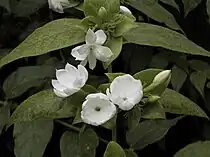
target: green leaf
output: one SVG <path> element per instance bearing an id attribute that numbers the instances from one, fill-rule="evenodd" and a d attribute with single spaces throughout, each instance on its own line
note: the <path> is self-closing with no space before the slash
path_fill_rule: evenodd
<path id="1" fill-rule="evenodd" d="M 0 61 L 0 67 L 1 67 L 15 60 L 26 57 L 35 56 L 41 55 L 49 52 L 77 44 L 84 41 L 85 33 L 83 29 L 78 25 L 80 21 L 81 20 L 75 19 L 60 19 L 51 22 L 41 27 L 36 30 L 28 37 L 17 47 L 9 54 L 2 59 Z"/>
<path id="2" fill-rule="evenodd" d="M 205 73 L 200 71 L 197 72 L 195 72 L 191 73 L 190 78 L 191 83 L 193 84 L 196 89 L 204 99 L 204 91 L 205 83 L 207 79 Z"/>
<path id="3" fill-rule="evenodd" d="M 15 3 L 18 3 L 16 4 L 12 7 L 12 14 L 13 12 L 16 16 L 21 17 L 26 17 L 34 13 L 44 6 L 46 3 L 47 5 L 47 0 L 34 0 L 36 1 L 30 0 L 21 0 Z"/>
<path id="4" fill-rule="evenodd" d="M 173 90 L 169 89 L 166 89 L 164 93 L 162 94 L 161 98 L 158 102 L 163 106 L 166 112 L 178 114 L 182 114 L 196 116 L 201 117 L 208 118 L 208 117 L 204 111 L 196 104 L 192 101 L 186 97 Z"/>
<path id="5" fill-rule="evenodd" d="M 80 92 L 78 92 L 74 94 L 67 98 L 63 99 L 58 97 L 54 94 L 53 90 L 46 90 L 35 94 L 30 97 L 20 104 L 13 113 L 11 117 L 10 118 L 10 124 L 18 122 L 29 121 L 38 120 L 51 119 L 62 118 L 66 118 L 74 116 L 76 111 L 75 111 L 77 107 L 82 105 L 83 100 L 84 101 L 85 97 L 84 93 Z"/>
<path id="6" fill-rule="evenodd" d="M 80 134 L 79 134 L 75 132 L 66 132 L 62 135 L 60 143 L 61 157 L 68 157 L 72 155 L 76 157 L 94 157 L 95 155 L 95 150 L 99 143 L 98 138 L 95 132 L 91 129 L 88 129 L 86 130 Z"/>
<path id="7" fill-rule="evenodd" d="M 210 0 L 207 0 L 206 4 L 208 17 L 210 18 Z"/>
<path id="8" fill-rule="evenodd" d="M 159 0 L 162 2 L 171 6 L 175 8 L 179 11 L 179 7 L 176 3 L 175 0 Z"/>
<path id="9" fill-rule="evenodd" d="M 175 157 L 209 157 L 210 151 L 210 141 L 198 141 L 200 142 L 193 143 L 188 145 L 177 152 L 174 156 Z"/>
<path id="10" fill-rule="evenodd" d="M 173 88 L 175 91 L 179 91 L 185 82 L 187 78 L 187 76 L 186 72 L 181 69 L 175 65 L 174 65 L 172 69 L 172 74 L 171 81 Z"/>
<path id="11" fill-rule="evenodd" d="M 202 1 L 203 0 L 182 0 L 182 1 L 184 5 L 184 8 L 185 18 L 188 14 L 189 13 L 197 7 Z"/>
<path id="12" fill-rule="evenodd" d="M 180 26 L 177 23 L 173 15 L 169 12 L 163 7 L 160 4 L 159 5 L 157 0 L 129 0 L 128 4 L 130 5 L 141 12 L 145 14 L 149 17 L 161 23 L 164 23 L 169 27 L 176 30 L 181 30 Z"/>
<path id="13" fill-rule="evenodd" d="M 8 13 L 9 12 L 11 11 L 10 4 L 10 0 L 1 0 L 0 2 L 0 6 L 1 6 L 7 9 Z"/>
<path id="14" fill-rule="evenodd" d="M 4 127 L 7 123 L 9 119 L 10 113 L 10 105 L 7 104 L 6 106 L 0 107 L 0 135 Z"/>
<path id="15" fill-rule="evenodd" d="M 158 141 L 166 135 L 169 129 L 177 123 L 183 117 L 177 117 L 177 118 L 170 120 L 146 120 L 140 123 L 139 124 L 136 128 L 133 129 L 128 131 L 126 135 L 126 139 L 129 145 L 136 150 L 142 149 L 148 145 L 154 143 Z"/>
<path id="16" fill-rule="evenodd" d="M 202 71 L 210 69 L 210 68 L 209 64 L 203 61 L 199 60 L 190 60 L 189 62 L 189 66 L 194 70 L 198 71 Z"/>
<path id="17" fill-rule="evenodd" d="M 126 149 L 123 151 L 125 151 L 126 157 L 138 157 L 138 155 L 134 152 L 130 150 Z"/>
<path id="18" fill-rule="evenodd" d="M 157 103 L 147 104 L 146 105 L 143 109 L 142 116 L 142 118 L 147 119 L 166 119 L 166 117 L 165 112 L 163 107 L 160 103 L 156 102 Z"/>
<path id="19" fill-rule="evenodd" d="M 107 84 L 102 84 L 97 88 L 98 90 L 99 91 L 103 93 L 106 93 L 106 89 L 110 87 L 110 83 L 105 83 Z"/>
<path id="20" fill-rule="evenodd" d="M 51 66 L 32 66 L 28 67 L 22 67 L 18 68 L 18 70 L 14 72 L 10 75 L 7 78 L 4 82 L 3 87 L 4 91 L 6 95 L 7 99 L 11 99 L 17 97 L 21 95 L 29 89 L 29 88 L 34 87 L 40 86 L 42 85 L 54 77 L 55 73 L 55 68 Z"/>
<path id="21" fill-rule="evenodd" d="M 16 123 L 14 126 L 14 130 L 13 134 L 15 141 L 15 145 L 14 150 L 16 157 L 42 157 L 44 154 L 45 149 L 52 135 L 53 127 L 53 121 L 36 121 L 32 122 Z"/>
<path id="22" fill-rule="evenodd" d="M 148 70 L 144 70 L 135 74 L 134 77 L 135 78 L 141 80 L 142 83 L 144 88 L 145 88 L 151 84 L 155 76 L 162 71 L 164 70 L 158 69 L 146 69 Z M 169 80 L 165 82 L 165 83 L 158 86 L 154 89 L 152 91 L 151 90 L 149 94 L 156 95 L 160 96 L 165 90 L 167 87 L 169 83 L 170 79 Z"/>
<path id="23" fill-rule="evenodd" d="M 168 59 L 166 55 L 168 54 L 165 53 L 159 53 L 155 55 L 154 54 L 151 61 L 149 65 L 149 67 L 154 68 L 158 68 L 163 69 L 167 67 L 169 63 Z"/>
<path id="24" fill-rule="evenodd" d="M 88 16 L 97 16 L 98 12 L 101 7 L 104 7 L 110 15 L 111 14 L 119 12 L 120 8 L 120 1 L 118 0 L 85 0 L 83 6 L 85 15 Z"/>
<path id="25" fill-rule="evenodd" d="M 112 130 L 114 130 L 112 129 L 116 126 L 117 114 L 115 116 L 108 121 L 102 125 L 101 126 L 107 129 Z"/>
<path id="26" fill-rule="evenodd" d="M 122 37 L 117 37 L 119 38 L 111 38 L 108 42 L 106 46 L 108 46 L 111 50 L 113 54 L 110 60 L 109 61 L 104 63 L 104 68 L 107 69 L 110 64 L 119 56 L 121 51 L 123 42 Z"/>
<path id="27" fill-rule="evenodd" d="M 142 117 L 141 108 L 140 106 L 136 105 L 133 109 L 127 112 L 128 124 L 128 128 L 131 129 L 136 127 L 140 121 L 141 117 Z"/>
<path id="28" fill-rule="evenodd" d="M 188 39 L 183 35 L 179 33 L 163 27 L 155 25 L 144 23 L 140 23 L 137 28 L 132 29 L 128 32 L 124 34 L 124 36 L 128 43 L 133 43 L 141 45 L 145 45 L 149 46 L 160 47 L 175 51 L 193 55 L 210 56 L 210 53 L 201 47 L 198 46 Z"/>
<path id="29" fill-rule="evenodd" d="M 116 77 L 125 75 L 125 73 L 106 73 L 107 77 L 109 78 L 109 82 L 112 82 Z"/>
<path id="30" fill-rule="evenodd" d="M 126 155 L 124 151 L 119 144 L 113 141 L 111 141 L 107 146 L 106 150 L 104 154 L 104 157 L 126 157 Z"/>

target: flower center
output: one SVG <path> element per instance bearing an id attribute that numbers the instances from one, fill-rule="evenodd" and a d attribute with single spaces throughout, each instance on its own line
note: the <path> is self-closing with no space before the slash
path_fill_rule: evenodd
<path id="1" fill-rule="evenodd" d="M 125 97 L 122 99 L 125 101 L 128 99 Z"/>
<path id="2" fill-rule="evenodd" d="M 99 112 L 101 109 L 100 107 L 95 107 L 95 111 Z"/>

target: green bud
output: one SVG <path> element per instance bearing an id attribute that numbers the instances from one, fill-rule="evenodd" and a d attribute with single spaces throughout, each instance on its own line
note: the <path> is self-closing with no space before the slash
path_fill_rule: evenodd
<path id="1" fill-rule="evenodd" d="M 153 103 L 157 102 L 160 98 L 159 96 L 155 95 L 154 96 L 150 96 L 147 101 L 147 103 Z"/>
<path id="2" fill-rule="evenodd" d="M 107 16 L 107 10 L 103 7 L 101 7 L 98 12 L 98 16 L 102 19 Z"/>

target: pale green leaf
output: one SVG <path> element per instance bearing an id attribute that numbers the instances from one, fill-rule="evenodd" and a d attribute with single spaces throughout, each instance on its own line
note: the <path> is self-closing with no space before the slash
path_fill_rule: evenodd
<path id="1" fill-rule="evenodd" d="M 147 104 L 146 105 L 143 109 L 142 116 L 142 118 L 147 119 L 166 119 L 166 117 L 165 112 L 163 107 L 160 103 L 156 102 L 157 103 Z"/>
<path id="2" fill-rule="evenodd" d="M 177 152 L 174 156 L 175 157 L 209 157 L 210 153 L 210 141 L 198 141 L 200 142 L 193 143 L 186 146 Z"/>
<path id="3" fill-rule="evenodd" d="M 17 69 L 18 70 L 12 73 L 12 74 L 8 76 L 6 80 L 4 81 L 3 88 L 6 95 L 7 99 L 11 99 L 17 97 L 21 95 L 29 89 L 29 88 L 34 87 L 38 87 L 42 85 L 54 77 L 55 73 L 55 68 L 51 66 L 32 66 L 28 67 L 21 67 Z"/>
<path id="4" fill-rule="evenodd" d="M 120 8 L 120 0 L 85 0 L 83 6 L 85 15 L 88 16 L 97 16 L 98 12 L 101 7 L 104 7 L 110 15 L 111 14 L 119 12 Z"/>
<path id="5" fill-rule="evenodd" d="M 16 157 L 42 157 L 44 154 L 45 149 L 47 146 L 48 142 L 49 142 L 52 135 L 53 127 L 53 121 L 36 121 L 32 122 L 16 123 L 14 126 L 14 130 L 13 134 L 15 142 L 14 152 L 15 152 Z"/>
<path id="6" fill-rule="evenodd" d="M 178 114 L 182 114 L 195 116 L 208 118 L 208 117 L 204 111 L 196 104 L 192 101 L 186 97 L 173 90 L 169 89 L 166 89 L 164 93 L 161 96 L 161 100 L 160 98 L 159 102 L 164 108 L 166 112 Z"/>
<path id="7" fill-rule="evenodd" d="M 142 83 L 144 88 L 145 88 L 151 84 L 155 76 L 162 71 L 164 70 L 158 69 L 147 69 L 145 70 L 144 70 L 135 74 L 134 77 L 135 78 L 141 80 Z M 163 84 L 159 85 L 154 89 L 151 91 L 149 91 L 149 94 L 156 95 L 160 96 L 165 90 L 167 87 L 169 83 L 170 79 L 168 80 Z"/>
<path id="8" fill-rule="evenodd" d="M 2 130 L 7 123 L 9 119 L 10 113 L 10 105 L 7 104 L 6 106 L 0 107 L 0 135 L 2 131 Z"/>
<path id="9" fill-rule="evenodd" d="M 85 33 L 83 29 L 78 25 L 80 21 L 81 20 L 75 19 L 61 19 L 50 22 L 42 27 L 41 27 L 36 30 L 28 37 L 17 47 L 9 54 L 0 60 L 0 67 L 1 67 L 15 60 L 26 57 L 35 56 L 41 55 L 49 52 L 77 44 L 84 41 Z"/>
<path id="10" fill-rule="evenodd" d="M 111 141 L 107 146 L 106 150 L 104 154 L 104 157 L 126 157 L 126 155 L 124 151 L 119 144 L 113 141 Z"/>
<path id="11" fill-rule="evenodd" d="M 175 8 L 179 11 L 179 7 L 175 1 L 176 0 L 159 0 L 162 2 Z"/>
<path id="12" fill-rule="evenodd" d="M 193 10 L 203 1 L 201 0 L 182 0 L 182 1 L 184 5 L 184 7 L 185 17 Z"/>
<path id="13" fill-rule="evenodd" d="M 210 56 L 210 53 L 201 47 L 197 45 L 188 39 L 183 35 L 179 33 L 163 27 L 155 25 L 144 23 L 140 23 L 137 28 L 132 29 L 128 32 L 124 34 L 124 36 L 128 43 L 133 43 L 141 45 L 145 45 L 149 46 L 160 47 L 175 51 L 193 55 Z"/>
<path id="14" fill-rule="evenodd" d="M 172 73 L 171 82 L 172 85 L 174 90 L 177 91 L 179 91 L 185 82 L 187 78 L 187 76 L 186 72 L 181 69 L 175 65 L 174 65 L 172 69 Z"/>
<path id="15" fill-rule="evenodd" d="M 131 147 L 137 150 L 142 149 L 148 145 L 154 143 L 158 141 L 166 135 L 169 129 L 177 123 L 183 117 L 177 117 L 177 118 L 170 120 L 146 120 L 140 123 L 139 124 L 136 128 L 133 129 L 128 131 L 126 135 L 126 139 L 128 143 L 130 146 Z"/>
<path id="16" fill-rule="evenodd" d="M 109 78 L 109 82 L 112 82 L 116 77 L 125 75 L 125 73 L 106 73 L 107 77 Z"/>
<path id="17" fill-rule="evenodd" d="M 54 94 L 53 90 L 46 90 L 35 94 L 31 96 L 19 105 L 13 113 L 11 117 L 10 118 L 10 124 L 17 122 L 28 121 L 48 119 L 65 118 L 74 116 L 76 111 L 75 111 L 78 106 L 81 106 L 83 101 L 84 101 L 85 97 L 84 93 L 80 92 L 78 92 L 75 94 L 70 96 L 70 97 L 63 99 L 58 97 Z"/>
<path id="18" fill-rule="evenodd" d="M 130 5 L 141 12 L 145 14 L 149 17 L 161 23 L 164 23 L 169 27 L 176 30 L 181 30 L 180 26 L 179 26 L 174 17 L 174 16 L 163 7 L 160 4 L 159 5 L 157 0 L 129 0 L 128 4 Z"/>
<path id="19" fill-rule="evenodd" d="M 44 6 L 46 3 L 47 5 L 47 0 L 34 0 L 36 1 L 32 0 L 19 0 L 12 8 L 12 14 L 13 12 L 16 16 L 21 17 L 26 17 L 34 13 Z"/>
<path id="20" fill-rule="evenodd" d="M 96 134 L 92 129 L 87 129 L 89 130 L 86 130 L 80 134 L 79 134 L 75 132 L 66 132 L 62 135 L 60 143 L 61 157 L 69 157 L 73 155 L 73 156 L 78 157 L 94 157 L 95 155 L 95 150 L 99 143 L 98 138 Z"/>
<path id="21" fill-rule="evenodd" d="M 200 71 L 197 72 L 195 72 L 191 73 L 190 78 L 191 83 L 193 84 L 196 89 L 204 99 L 204 91 L 205 83 L 207 79 L 205 73 Z"/>
<path id="22" fill-rule="evenodd" d="M 109 61 L 105 63 L 104 64 L 104 68 L 107 69 L 110 64 L 119 56 L 121 51 L 123 42 L 122 37 L 117 37 L 119 38 L 111 38 L 108 42 L 106 46 L 108 46 L 111 50 L 113 54 Z"/>

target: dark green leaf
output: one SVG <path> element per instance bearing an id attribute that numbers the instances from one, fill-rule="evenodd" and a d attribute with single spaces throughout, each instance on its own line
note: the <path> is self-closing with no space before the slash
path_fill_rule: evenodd
<path id="1" fill-rule="evenodd" d="M 128 32 L 124 34 L 124 36 L 128 43 L 133 43 L 141 45 L 146 45 L 150 46 L 161 47 L 175 51 L 193 55 L 210 56 L 210 53 L 201 47 L 198 46 L 188 39 L 183 35 L 179 33 L 163 27 L 155 25 L 144 23 L 140 23 L 137 28 L 132 29 Z"/>
<path id="2" fill-rule="evenodd" d="M 104 63 L 104 68 L 107 69 L 110 64 L 118 57 L 121 51 L 123 42 L 122 37 L 117 37 L 119 38 L 111 38 L 108 42 L 106 46 L 108 46 L 111 50 L 113 54 L 111 58 L 108 62 Z"/>
<path id="3" fill-rule="evenodd" d="M 163 7 L 160 4 L 159 5 L 157 0 L 129 0 L 129 2 L 128 4 L 130 5 L 141 12 L 145 14 L 149 17 L 161 23 L 164 23 L 169 27 L 176 30 L 181 30 L 180 26 L 177 23 L 173 15 L 169 12 Z"/>
<path id="4" fill-rule="evenodd" d="M 136 105 L 133 109 L 127 112 L 128 124 L 128 128 L 131 129 L 136 127 L 140 121 L 142 115 L 140 106 Z"/>
<path id="5" fill-rule="evenodd" d="M 126 149 L 123 151 L 125 151 L 126 157 L 138 157 L 138 155 L 134 152 L 130 150 Z"/>
<path id="6" fill-rule="evenodd" d="M 174 90 L 179 91 L 183 85 L 187 78 L 187 76 L 186 72 L 181 69 L 175 65 L 174 67 L 173 65 L 172 71 L 172 75 L 171 82 Z"/>
<path id="7" fill-rule="evenodd" d="M 163 69 L 167 67 L 169 63 L 169 62 L 166 56 L 168 54 L 164 53 L 159 53 L 153 56 L 150 64 L 149 67 L 154 68 L 158 68 Z"/>
<path id="8" fill-rule="evenodd" d="M 10 75 L 7 78 L 4 82 L 3 87 L 4 91 L 6 95 L 7 99 L 11 99 L 19 96 L 28 90 L 29 88 L 43 85 L 45 83 L 50 79 L 54 77 L 55 73 L 55 68 L 51 66 L 31 66 L 29 67 L 22 67 L 18 68 L 18 70 L 14 72 Z"/>
<path id="9" fill-rule="evenodd" d="M 166 89 L 164 93 L 161 96 L 161 100 L 160 98 L 159 102 L 164 108 L 166 112 L 178 114 L 182 114 L 195 116 L 208 118 L 208 117 L 204 111 L 196 104 L 192 101 L 186 97 L 173 90 L 169 89 Z"/>
<path id="10" fill-rule="evenodd" d="M 206 4 L 208 17 L 210 18 L 210 0 L 207 0 Z"/>
<path id="11" fill-rule="evenodd" d="M 182 149 L 177 152 L 174 157 L 209 157 L 210 151 L 210 141 L 198 141 L 200 142 L 193 143 L 188 145 Z"/>
<path id="12" fill-rule="evenodd" d="M 189 65 L 193 70 L 200 71 L 206 70 L 210 69 L 210 68 L 209 64 L 203 61 L 199 60 L 191 60 L 189 61 Z"/>
<path id="13" fill-rule="evenodd" d="M 103 93 L 106 93 L 106 89 L 110 87 L 110 83 L 105 83 L 107 84 L 101 84 L 98 88 L 99 91 Z"/>
<path id="14" fill-rule="evenodd" d="M 16 16 L 21 17 L 26 17 L 34 13 L 41 8 L 46 4 L 47 4 L 47 0 L 34 0 L 36 1 L 32 0 L 22 0 L 18 1 L 16 5 L 12 7 L 12 11 Z"/>
<path id="15" fill-rule="evenodd" d="M 127 141 L 130 146 L 131 147 L 137 150 L 142 149 L 148 145 L 154 143 L 158 141 L 166 135 L 169 129 L 177 123 L 183 117 L 179 117 L 172 120 L 146 120 L 140 123 L 139 124 L 136 128 L 133 129 L 128 131 L 126 137 Z"/>
<path id="16" fill-rule="evenodd" d="M 84 41 L 85 33 L 83 29 L 78 25 L 80 21 L 81 20 L 75 19 L 61 19 L 50 22 L 42 27 L 41 27 L 36 30 L 28 37 L 17 47 L 9 54 L 0 60 L 0 67 L 1 67 L 15 60 L 26 57 L 42 55 L 43 54 L 66 47 L 74 45 Z"/>
<path id="17" fill-rule="evenodd" d="M 175 0 L 159 0 L 162 2 L 171 6 L 175 8 L 179 11 L 179 7 L 176 3 Z"/>
<path id="18" fill-rule="evenodd" d="M 116 77 L 125 75 L 125 73 L 106 73 L 107 77 L 109 78 L 109 82 L 112 82 Z"/>
<path id="19" fill-rule="evenodd" d="M 206 79 L 207 79 L 205 73 L 204 73 L 200 71 L 196 72 L 191 73 L 190 78 L 191 83 L 193 84 L 196 89 L 204 99 L 204 90 Z"/>
<path id="20" fill-rule="evenodd" d="M 11 117 L 10 118 L 10 124 L 17 122 L 28 121 L 48 119 L 65 118 L 74 116 L 76 111 L 75 111 L 77 107 L 82 105 L 82 101 L 83 102 L 85 97 L 84 93 L 80 92 L 78 92 L 75 94 L 70 96 L 70 97 L 63 99 L 56 96 L 52 90 L 45 90 L 33 95 L 20 104 L 13 113 Z"/>
<path id="21" fill-rule="evenodd" d="M 1 6 L 7 9 L 8 13 L 9 12 L 11 11 L 10 4 L 10 0 L 1 0 L 0 2 L 0 6 Z"/>
<path id="22" fill-rule="evenodd" d="M 66 132 L 62 135 L 60 143 L 61 155 L 61 157 L 68 157 L 74 155 L 72 156 L 79 157 L 94 157 L 95 155 L 95 150 L 99 143 L 98 138 L 96 134 L 92 129 L 87 129 L 89 130 L 86 130 L 80 134 L 79 134 L 75 132 Z"/>
<path id="23" fill-rule="evenodd" d="M 185 18 L 187 16 L 189 12 L 190 12 L 198 6 L 202 1 L 203 0 L 182 0 L 184 5 Z"/>
<path id="24" fill-rule="evenodd" d="M 117 113 L 114 117 L 102 125 L 101 126 L 107 129 L 108 129 L 112 130 L 116 125 L 117 115 Z"/>
<path id="25" fill-rule="evenodd" d="M 119 144 L 113 141 L 111 141 L 108 145 L 104 154 L 104 157 L 126 157 L 126 155 L 124 151 Z"/>
<path id="26" fill-rule="evenodd" d="M 45 149 L 52 135 L 53 127 L 53 121 L 36 121 L 32 122 L 16 123 L 14 126 L 14 131 L 13 135 L 15 140 L 15 145 L 14 150 L 16 157 L 42 157 L 44 154 Z"/>
<path id="27" fill-rule="evenodd" d="M 2 130 L 7 123 L 9 119 L 10 113 L 10 105 L 7 104 L 6 106 L 0 107 L 0 135 L 2 131 Z"/>

